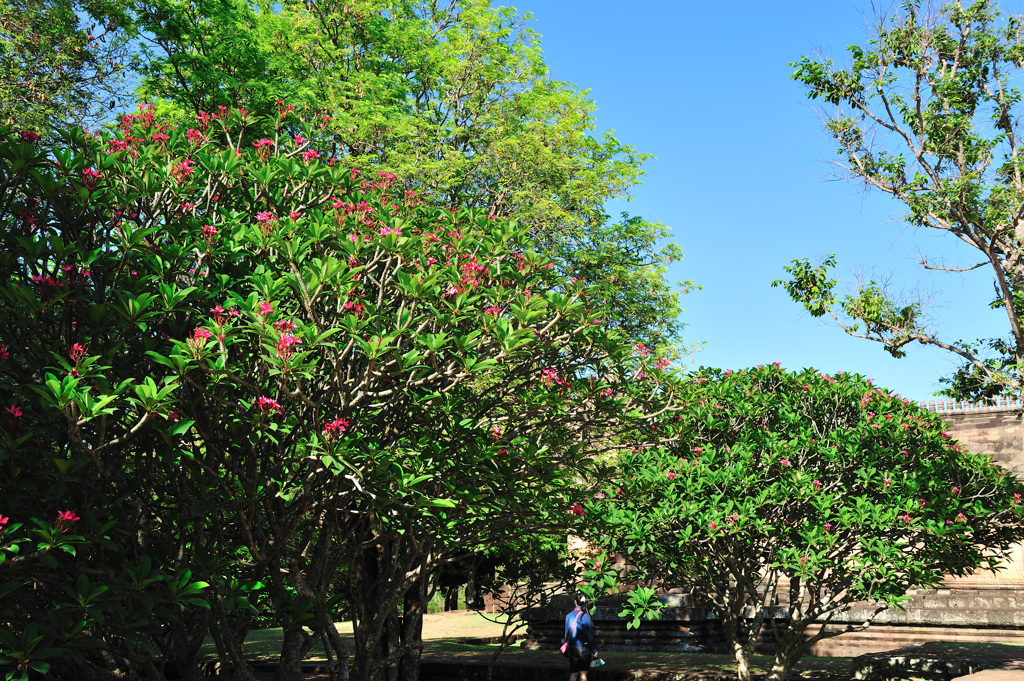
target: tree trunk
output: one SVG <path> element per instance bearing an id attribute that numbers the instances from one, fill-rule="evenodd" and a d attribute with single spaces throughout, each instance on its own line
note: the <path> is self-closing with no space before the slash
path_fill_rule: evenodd
<path id="1" fill-rule="evenodd" d="M 350 664 L 348 647 L 338 633 L 332 617 L 328 613 L 326 620 L 325 635 L 337 659 L 338 670 L 339 674 L 339 681 L 349 681 L 350 677 Z"/>
<path id="2" fill-rule="evenodd" d="M 722 619 L 723 631 L 727 640 L 732 647 L 737 666 L 737 676 L 740 681 L 751 681 L 752 677 L 750 662 L 754 647 L 750 645 L 749 636 L 747 641 L 740 642 L 740 619 L 736 614 L 728 613 Z"/>
<path id="3" fill-rule="evenodd" d="M 285 629 L 283 633 L 283 640 L 277 676 L 278 681 L 305 681 L 301 665 L 304 657 L 303 650 L 307 636 L 301 627 L 292 626 Z"/>
<path id="4" fill-rule="evenodd" d="M 785 681 L 792 666 L 792 662 L 788 656 L 782 656 L 777 652 L 774 660 L 765 681 Z"/>
<path id="5" fill-rule="evenodd" d="M 399 670 L 399 681 L 419 681 L 419 668 L 422 650 L 422 633 L 423 617 L 426 607 L 426 579 L 420 578 L 415 584 L 405 595 L 403 605 L 402 643 L 410 646 L 401 659 Z"/>
<path id="6" fill-rule="evenodd" d="M 732 644 L 737 666 L 737 678 L 741 681 L 752 681 L 752 674 L 750 666 L 750 658 L 746 647 L 737 641 L 733 641 Z"/>
<path id="7" fill-rule="evenodd" d="M 465 590 L 466 607 L 468 610 L 477 609 L 478 602 L 477 595 L 477 578 L 478 557 L 474 553 L 469 562 L 469 568 Z"/>
<path id="8" fill-rule="evenodd" d="M 235 670 L 233 677 L 241 681 L 256 681 L 255 677 L 246 662 L 244 655 L 243 644 L 249 630 L 250 615 L 243 615 L 241 623 L 234 625 L 230 622 L 222 603 L 221 597 L 218 593 L 210 602 L 215 615 L 212 619 L 211 632 L 215 640 L 219 640 L 223 649 Z M 226 662 L 221 654 L 221 663 Z"/>

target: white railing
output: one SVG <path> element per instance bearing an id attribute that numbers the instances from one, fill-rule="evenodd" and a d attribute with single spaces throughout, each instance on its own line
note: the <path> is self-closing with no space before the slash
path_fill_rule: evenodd
<path id="1" fill-rule="evenodd" d="M 941 414 L 955 414 L 989 412 L 1024 411 L 1024 402 L 1019 399 L 1000 396 L 993 399 L 991 403 L 976 403 L 946 399 L 920 401 L 919 406 L 930 411 Z"/>

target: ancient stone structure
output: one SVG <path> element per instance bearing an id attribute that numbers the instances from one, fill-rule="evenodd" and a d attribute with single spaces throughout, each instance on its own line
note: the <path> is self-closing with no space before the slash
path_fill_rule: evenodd
<path id="1" fill-rule="evenodd" d="M 1024 405 L 1020 401 L 1001 398 L 995 405 L 978 405 L 950 400 L 934 400 L 920 403 L 921 407 L 934 412 L 948 424 L 953 435 L 970 451 L 991 456 L 999 464 L 1024 478 L 1024 421 L 1020 418 Z M 996 573 L 980 572 L 965 578 L 947 578 L 946 582 L 949 587 L 961 589 L 970 587 L 1024 589 L 1024 555 L 1019 545 L 1005 570 Z"/>
<path id="2" fill-rule="evenodd" d="M 965 578 L 947 577 L 943 588 L 917 592 L 902 610 L 890 610 L 881 614 L 867 630 L 824 640 L 813 648 L 811 654 L 830 656 L 853 656 L 939 641 L 974 642 L 1015 642 L 1024 645 L 1024 553 L 1019 545 L 1002 571 L 980 572 Z M 607 648 L 725 652 L 725 641 L 715 616 L 683 596 L 666 594 L 662 620 L 644 624 L 640 630 L 627 631 L 616 607 L 598 607 L 593 614 L 601 639 L 600 644 Z M 933 400 L 921 403 L 922 408 L 935 412 L 968 450 L 992 456 L 994 461 L 1024 478 L 1024 403 L 1002 399 L 994 405 L 978 405 L 948 400 Z M 558 647 L 562 632 L 562 617 L 569 603 L 562 608 L 537 609 L 527 616 L 530 621 L 528 647 Z M 853 609 L 836 622 L 862 622 L 869 609 Z M 760 652 L 770 653 L 774 645 L 768 625 L 761 633 Z M 778 622 L 784 624 L 785 612 L 780 608 Z M 788 602 L 783 594 L 779 602 Z"/>

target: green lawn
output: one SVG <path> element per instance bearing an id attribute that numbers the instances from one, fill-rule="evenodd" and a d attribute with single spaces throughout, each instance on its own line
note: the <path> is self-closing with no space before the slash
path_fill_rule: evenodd
<path id="1" fill-rule="evenodd" d="M 428 615 L 424 627 L 424 660 L 452 660 L 489 662 L 498 645 L 469 645 L 458 642 L 467 638 L 484 638 L 501 635 L 502 626 L 486 619 L 478 613 L 459 612 L 433 615 Z M 732 656 L 673 652 L 602 651 L 609 668 L 647 669 L 662 671 L 734 671 L 735 664 Z M 252 659 L 274 660 L 280 654 L 281 629 L 265 629 L 250 632 L 245 645 L 246 656 Z M 511 662 L 536 666 L 564 666 L 564 659 L 554 650 L 526 650 L 516 643 L 502 652 L 498 662 Z M 823 658 L 805 657 L 796 669 L 803 672 L 845 673 L 850 671 L 851 658 Z M 771 657 L 759 656 L 754 659 L 754 670 L 766 671 L 771 662 Z M 338 624 L 338 631 L 349 643 L 352 639 L 351 623 Z M 201 652 L 202 657 L 216 658 L 216 649 L 208 639 Z M 311 661 L 321 661 L 325 659 L 321 646 L 316 645 L 307 659 Z"/>

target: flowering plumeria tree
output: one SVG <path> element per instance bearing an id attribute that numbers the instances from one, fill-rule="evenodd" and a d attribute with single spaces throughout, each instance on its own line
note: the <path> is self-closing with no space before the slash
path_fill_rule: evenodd
<path id="1" fill-rule="evenodd" d="M 209 631 L 223 659 L 246 673 L 240 644 L 258 620 L 284 627 L 281 678 L 301 679 L 300 661 L 317 640 L 352 678 L 416 678 L 421 620 L 434 572 L 468 548 L 494 542 L 503 534 L 564 524 L 590 456 L 615 442 L 609 435 L 653 414 L 641 409 L 654 394 L 666 409 L 661 368 L 623 343 L 581 302 L 584 284 L 568 280 L 531 246 L 523 228 L 476 211 L 430 207 L 386 173 L 365 179 L 333 162 L 317 144 L 324 122 L 302 122 L 283 101 L 269 118 L 255 119 L 242 109 L 199 114 L 192 126 L 172 127 L 145 107 L 110 134 L 91 136 L 72 130 L 54 147 L 5 129 L 0 135 L 3 164 L 3 319 L 4 486 L 23 485 L 0 511 L 15 520 L 0 538 L 0 548 L 14 556 L 27 519 L 57 538 L 37 559 L 0 565 L 0 601 L 10 630 L 0 633 L 0 654 L 14 660 L 152 668 L 154 648 L 182 674 L 195 676 L 197 649 Z M 353 660 L 332 624 L 340 607 L 356 622 Z M 73 584 L 76 603 L 49 612 L 40 605 Z M 36 509 L 73 507 L 81 520 L 46 521 Z M 42 636 L 34 653 L 13 634 L 30 626 Z M 147 605 L 152 613 L 143 627 L 123 603 Z M 43 579 L 48 589 L 25 589 Z"/>
<path id="2" fill-rule="evenodd" d="M 1024 534 L 1020 503 L 1024 485 L 987 458 L 966 452 L 945 429 L 939 418 L 853 374 L 823 375 L 811 370 L 791 374 L 775 365 L 741 371 L 699 370 L 689 379 L 685 409 L 657 426 L 673 442 L 654 448 L 639 447 L 622 455 L 620 476 L 584 506 L 596 529 L 595 542 L 604 543 L 670 584 L 689 584 L 720 618 L 738 664 L 739 679 L 751 679 L 750 661 L 758 635 L 766 622 L 772 626 L 778 646 L 768 680 L 781 681 L 801 655 L 818 640 L 867 626 L 871 622 L 829 623 L 857 601 L 877 606 L 875 613 L 904 601 L 910 588 L 939 585 L 944 574 L 965 574 L 981 567 L 993 567 Z M 780 585 L 789 597 L 777 606 Z"/>

